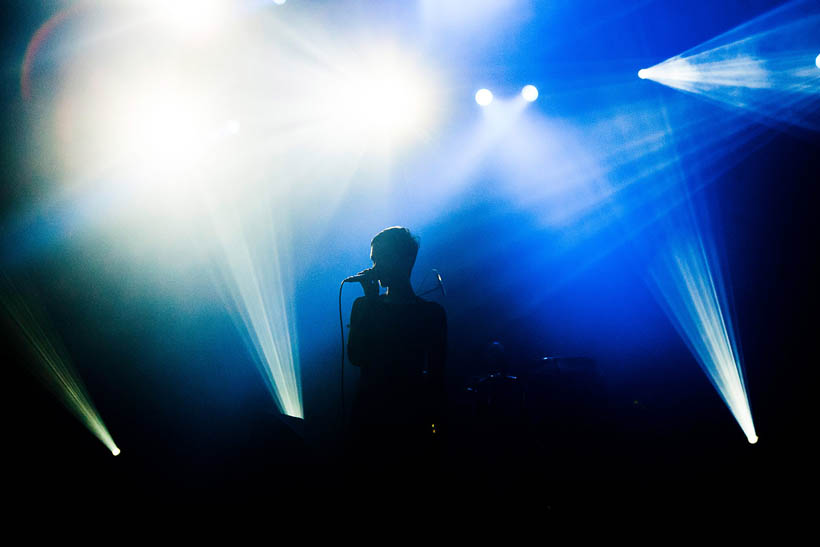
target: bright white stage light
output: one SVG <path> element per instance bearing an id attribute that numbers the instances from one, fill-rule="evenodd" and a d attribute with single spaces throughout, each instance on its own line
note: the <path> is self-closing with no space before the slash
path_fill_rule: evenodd
<path id="1" fill-rule="evenodd" d="M 114 447 L 111 451 L 113 456 L 118 456 L 121 452 L 121 451 L 118 447 Z"/>
<path id="2" fill-rule="evenodd" d="M 820 54 L 817 55 L 815 63 L 818 68 L 820 68 Z"/>
<path id="3" fill-rule="evenodd" d="M 131 155 L 139 159 L 142 168 L 152 172 L 172 172 L 186 164 L 196 150 L 200 136 L 197 131 L 198 120 L 195 113 L 190 110 L 188 101 L 159 89 L 157 93 L 145 92 L 126 97 L 124 101 L 118 102 L 122 110 L 113 114 L 118 126 L 119 145 Z"/>
<path id="4" fill-rule="evenodd" d="M 195 172 L 216 137 L 235 135 L 239 130 L 239 124 L 234 120 L 225 121 L 212 115 L 202 95 L 182 83 L 169 80 L 167 76 L 147 70 L 115 77 L 101 85 L 97 95 L 87 99 L 77 108 L 85 111 L 82 121 L 88 143 L 86 148 L 79 147 L 70 157 L 79 166 L 103 165 L 110 178 L 140 193 L 155 195 L 150 203 L 164 206 L 188 203 L 192 189 L 202 185 L 201 176 L 196 176 Z"/>
<path id="5" fill-rule="evenodd" d="M 668 237 L 650 270 L 651 277 L 659 292 L 661 304 L 711 382 L 731 412 L 750 443 L 754 444 L 757 439 L 745 385 L 739 348 L 728 311 L 729 307 L 718 260 L 708 251 L 694 218 L 684 213 L 669 233 Z"/>
<path id="6" fill-rule="evenodd" d="M 820 4 L 814 0 L 793 0 L 759 17 L 737 27 L 698 46 L 649 68 L 639 71 L 639 77 L 748 111 L 752 111 L 769 119 L 820 130 L 816 120 L 817 98 L 820 94 L 820 79 L 806 63 L 817 50 L 806 48 L 820 33 Z M 815 62 L 820 67 L 820 57 Z"/>
<path id="7" fill-rule="evenodd" d="M 415 138 L 426 133 L 434 121 L 439 107 L 432 75 L 397 49 L 386 46 L 374 46 L 362 54 L 339 60 L 335 71 L 325 71 L 321 81 L 310 84 L 316 91 L 305 97 L 305 114 L 324 126 L 322 138 L 335 149 L 356 148 L 369 148 L 374 146 L 406 144 Z"/>
<path id="8" fill-rule="evenodd" d="M 647 69 L 642 69 L 638 71 L 638 77 L 641 79 L 645 79 L 648 77 L 647 73 Z"/>
<path id="9" fill-rule="evenodd" d="M 493 95 L 491 91 L 487 89 L 483 88 L 476 92 L 475 97 L 475 102 L 481 106 L 486 106 L 490 104 L 493 100 Z"/>
<path id="10" fill-rule="evenodd" d="M 386 130 L 403 132 L 413 125 L 423 110 L 422 100 L 413 80 L 396 67 L 382 66 L 356 74 L 335 91 L 338 99 L 338 107 L 352 125 L 357 126 L 369 132 L 379 133 Z"/>
<path id="11" fill-rule="evenodd" d="M 236 4 L 228 1 L 168 2 L 157 0 L 127 0 L 148 11 L 146 17 L 112 21 L 95 31 L 108 38 L 111 28 L 128 28 L 112 54 L 105 47 L 91 48 L 94 58 L 68 68 L 59 93 L 57 140 L 53 146 L 60 154 L 62 175 L 69 183 L 92 184 L 127 195 L 127 204 L 110 217 L 118 222 L 142 221 L 146 212 L 152 215 L 128 236 L 130 244 L 133 233 L 188 250 L 192 242 L 177 243 L 169 234 L 169 224 L 180 222 L 187 232 L 191 220 L 213 221 L 217 237 L 204 236 L 195 243 L 215 253 L 234 307 L 234 318 L 280 410 L 289 416 L 304 417 L 302 401 L 291 257 L 280 238 L 290 218 L 306 218 L 316 225 L 331 214 L 354 173 L 359 185 L 366 170 L 378 171 L 373 186 L 387 183 L 386 160 L 397 161 L 410 143 L 428 137 L 445 107 L 436 71 L 428 61 L 410 55 L 411 48 L 372 42 L 372 35 L 340 34 L 309 22 L 289 21 L 287 26 L 275 17 L 243 27 L 246 17 L 232 22 L 218 41 L 203 41 L 192 49 L 185 40 L 151 40 L 159 24 L 191 24 L 204 30 L 222 21 L 212 16 Z M 97 45 L 108 42 L 85 38 Z M 185 14 L 201 18 L 188 21 Z"/>
<path id="12" fill-rule="evenodd" d="M 538 91 L 536 87 L 532 85 L 527 85 L 522 88 L 521 94 L 524 99 L 529 102 L 535 101 L 538 97 Z"/>
<path id="13" fill-rule="evenodd" d="M 241 126 L 240 121 L 233 119 L 226 124 L 225 129 L 226 133 L 230 135 L 236 135 L 240 132 Z"/>

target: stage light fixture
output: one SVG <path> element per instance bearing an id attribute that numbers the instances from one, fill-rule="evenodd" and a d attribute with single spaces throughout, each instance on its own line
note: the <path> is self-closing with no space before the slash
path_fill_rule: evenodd
<path id="1" fill-rule="evenodd" d="M 648 76 L 647 69 L 640 69 L 638 72 L 638 77 L 641 79 L 646 79 Z"/>
<path id="2" fill-rule="evenodd" d="M 521 94 L 524 99 L 529 102 L 534 102 L 538 97 L 538 92 L 537 88 L 533 85 L 527 85 L 522 88 Z"/>
<path id="3" fill-rule="evenodd" d="M 493 100 L 493 95 L 491 91 L 485 88 L 482 88 L 476 92 L 475 97 L 475 101 L 481 106 L 486 106 L 490 104 Z"/>
<path id="4" fill-rule="evenodd" d="M 815 63 L 818 68 L 820 68 L 820 54 L 818 54 L 818 56 L 816 58 Z"/>

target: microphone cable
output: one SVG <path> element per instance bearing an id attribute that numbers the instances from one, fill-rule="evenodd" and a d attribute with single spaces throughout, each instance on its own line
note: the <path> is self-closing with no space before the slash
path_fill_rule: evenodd
<path id="1" fill-rule="evenodd" d="M 341 406 L 340 413 L 341 417 L 342 439 L 344 443 L 345 427 L 345 402 L 344 379 L 345 346 L 343 316 L 342 315 L 342 290 L 346 281 L 346 280 L 341 283 L 339 291 L 339 316 L 341 340 L 341 354 L 340 377 L 340 392 Z"/>
<path id="2" fill-rule="evenodd" d="M 417 296 L 422 297 L 435 292 L 440 291 L 442 296 L 446 297 L 447 295 L 440 272 L 436 268 L 430 269 L 435 275 L 437 282 L 437 286 L 421 293 L 418 293 Z M 428 272 L 423 279 L 420 286 L 424 286 L 426 280 L 429 278 L 430 272 Z"/>

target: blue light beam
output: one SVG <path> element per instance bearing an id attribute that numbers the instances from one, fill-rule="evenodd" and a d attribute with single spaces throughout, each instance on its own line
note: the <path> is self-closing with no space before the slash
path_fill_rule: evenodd
<path id="1" fill-rule="evenodd" d="M 233 318 L 279 409 L 284 415 L 304 419 L 298 344 L 293 306 L 292 291 L 284 264 L 281 239 L 275 231 L 269 211 L 244 211 L 244 224 L 238 215 L 232 215 L 228 207 L 215 207 L 214 200 L 209 200 L 213 226 L 222 250 L 222 258 L 219 262 L 225 284 L 238 316 Z"/>
<path id="2" fill-rule="evenodd" d="M 820 118 L 817 113 L 820 102 L 820 73 L 816 69 L 815 55 L 820 47 L 820 3 L 808 0 L 795 0 L 750 21 L 697 47 L 638 72 L 639 78 L 651 80 L 670 87 L 762 116 L 767 119 L 820 132 Z"/>
<path id="3" fill-rule="evenodd" d="M 752 417 L 745 384 L 741 356 L 729 311 L 730 305 L 715 250 L 706 244 L 690 208 L 686 206 L 682 215 L 677 211 L 668 217 L 664 240 L 649 268 L 649 277 L 657 291 L 656 295 L 663 308 L 707 376 L 722 398 L 751 444 L 758 440 Z"/>

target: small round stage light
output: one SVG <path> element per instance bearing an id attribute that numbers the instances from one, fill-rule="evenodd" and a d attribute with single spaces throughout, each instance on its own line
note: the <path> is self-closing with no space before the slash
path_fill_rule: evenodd
<path id="1" fill-rule="evenodd" d="M 646 79 L 647 77 L 647 71 L 646 69 L 642 69 L 638 71 L 638 77 L 641 79 Z"/>
<path id="2" fill-rule="evenodd" d="M 749 437 L 747 438 L 749 443 L 752 444 L 756 444 L 758 441 L 758 436 L 754 435 L 755 436 Z"/>
<path id="3" fill-rule="evenodd" d="M 527 85 L 522 88 L 521 94 L 524 99 L 529 102 L 535 101 L 538 97 L 538 91 L 536 87 L 532 85 Z"/>
<path id="4" fill-rule="evenodd" d="M 818 54 L 818 56 L 816 58 L 816 65 L 819 69 L 820 67 L 820 54 Z"/>
<path id="5" fill-rule="evenodd" d="M 490 104 L 493 99 L 493 95 L 491 91 L 487 89 L 481 89 L 476 92 L 475 96 L 475 100 L 478 104 L 482 106 L 486 106 Z"/>
<path id="6" fill-rule="evenodd" d="M 113 456 L 118 456 L 121 452 L 121 450 L 117 447 L 116 447 L 111 451 Z"/>

